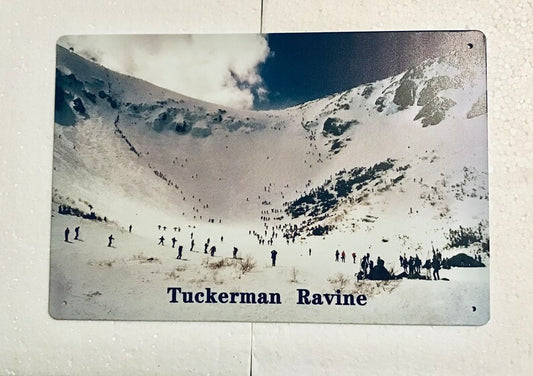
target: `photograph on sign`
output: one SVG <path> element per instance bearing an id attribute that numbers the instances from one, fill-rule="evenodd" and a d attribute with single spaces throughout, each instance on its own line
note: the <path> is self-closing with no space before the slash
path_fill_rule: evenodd
<path id="1" fill-rule="evenodd" d="M 476 31 L 442 32 L 369 32 L 201 35 L 85 35 L 60 37 L 56 47 L 54 147 L 51 210 L 50 289 L 49 312 L 55 319 L 280 322 L 449 325 L 481 325 L 489 321 L 489 232 L 486 50 L 484 34 Z"/>

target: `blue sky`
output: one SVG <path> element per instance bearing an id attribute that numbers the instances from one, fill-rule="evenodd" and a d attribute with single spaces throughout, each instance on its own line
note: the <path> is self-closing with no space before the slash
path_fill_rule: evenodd
<path id="1" fill-rule="evenodd" d="M 361 84 L 371 82 L 401 73 L 410 67 L 418 64 L 426 59 L 447 54 L 457 48 L 464 49 L 468 48 L 468 34 L 460 33 L 427 32 L 423 33 L 403 32 L 377 32 L 372 33 L 312 33 L 290 34 L 269 34 L 267 37 L 270 53 L 264 64 L 259 65 L 259 73 L 268 92 L 267 100 L 260 100 L 256 97 L 254 108 L 280 108 L 301 103 L 355 87 Z"/>

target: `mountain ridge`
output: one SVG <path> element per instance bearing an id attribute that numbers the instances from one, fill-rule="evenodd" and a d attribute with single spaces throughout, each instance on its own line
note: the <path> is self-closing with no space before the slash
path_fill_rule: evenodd
<path id="1" fill-rule="evenodd" d="M 70 109 L 72 125 L 88 125 L 97 120 L 99 132 L 107 132 L 107 138 L 98 141 L 105 145 L 111 136 L 117 139 L 102 154 L 113 158 L 114 150 L 124 150 L 120 155 L 125 165 L 138 166 L 134 159 L 142 159 L 142 177 L 150 173 L 157 179 L 151 185 L 167 203 L 194 221 L 221 220 L 224 214 L 238 218 L 244 208 L 251 212 L 259 210 L 250 201 L 253 192 L 262 193 L 253 201 L 274 203 L 279 209 L 303 195 L 306 187 L 317 187 L 325 180 L 342 170 L 369 167 L 392 158 L 402 165 L 412 165 L 410 148 L 417 149 L 429 139 L 432 150 L 441 144 L 458 152 L 462 148 L 451 145 L 458 140 L 439 126 L 458 128 L 456 123 L 466 120 L 473 106 L 482 107 L 470 94 L 464 101 L 467 74 L 447 63 L 456 57 L 431 59 L 398 75 L 285 109 L 264 111 L 236 110 L 186 97 L 135 78 L 117 73 L 62 48 L 58 47 L 58 89 L 56 93 L 56 119 L 61 120 L 66 106 Z M 110 184 L 131 190 L 131 184 L 104 170 L 87 172 L 87 180 L 90 174 L 102 175 Z M 384 135 L 395 135 L 397 143 L 387 142 L 388 152 L 378 146 Z M 435 138 L 420 132 L 431 125 L 436 129 L 430 133 L 443 134 Z M 136 186 L 142 192 L 138 198 L 152 196 L 139 182 Z M 92 160 L 102 169 L 102 163 L 93 155 L 84 155 L 83 159 Z M 243 168 L 233 169 L 231 161 L 239 161 Z M 418 127 L 403 128 L 416 118 Z M 294 188 L 273 187 L 281 181 Z M 286 164 L 288 160 L 302 158 L 301 162 Z M 190 201 L 203 199 L 205 203 L 193 205 Z M 484 93 L 483 88 L 473 85 L 477 92 Z M 284 172 L 274 168 L 281 165 L 285 166 Z M 481 78 L 474 76 L 474 83 L 479 84 Z M 278 196 L 274 198 L 270 191 L 277 190 Z M 233 197 L 227 198 L 227 191 L 233 191 Z M 208 196 L 210 209 L 204 208 Z M 484 114 L 482 108 L 475 113 L 479 116 Z M 184 182 L 184 176 L 190 176 L 190 182 Z M 456 122 L 452 120 L 457 116 L 462 118 Z M 478 122 L 475 117 L 468 120 Z M 173 157 L 164 154 L 175 153 Z"/>

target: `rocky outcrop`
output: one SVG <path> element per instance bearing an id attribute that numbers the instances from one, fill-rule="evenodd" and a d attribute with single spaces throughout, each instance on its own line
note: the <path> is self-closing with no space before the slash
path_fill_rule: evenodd
<path id="1" fill-rule="evenodd" d="M 468 119 L 470 119 L 487 113 L 487 97 L 485 92 L 472 106 L 472 107 L 466 115 Z"/>
<path id="2" fill-rule="evenodd" d="M 340 136 L 348 129 L 352 126 L 360 123 L 356 120 L 344 121 L 338 118 L 327 118 L 323 126 L 323 134 L 326 135 Z"/>
<path id="3" fill-rule="evenodd" d="M 425 127 L 439 124 L 445 117 L 446 111 L 448 110 L 456 104 L 454 101 L 448 98 L 434 97 L 421 109 L 414 119 L 415 121 L 421 119 L 422 121 L 423 127 Z"/>

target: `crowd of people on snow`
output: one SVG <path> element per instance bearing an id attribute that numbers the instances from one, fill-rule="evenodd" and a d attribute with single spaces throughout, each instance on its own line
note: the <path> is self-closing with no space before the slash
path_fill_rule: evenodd
<path id="1" fill-rule="evenodd" d="M 72 243 L 69 239 L 70 232 L 70 228 L 66 227 L 64 231 L 64 241 L 68 243 Z M 74 240 L 82 240 L 78 237 L 80 237 L 80 226 L 78 226 L 74 228 L 74 231 L 75 235 L 73 239 Z M 107 247 L 112 247 L 114 238 L 112 233 L 107 238 L 108 240 Z M 128 230 L 131 234 L 133 226 L 129 224 L 128 229 Z"/>
<path id="2" fill-rule="evenodd" d="M 399 263 L 404 272 L 395 275 L 391 269 L 390 271 L 385 268 L 385 261 L 378 256 L 375 263 L 371 258 L 369 253 L 364 254 L 361 258 L 359 263 L 360 269 L 355 275 L 358 280 L 368 279 L 373 280 L 386 280 L 404 278 L 440 280 L 439 270 L 444 269 L 450 269 L 448 258 L 443 258 L 440 251 L 433 249 L 431 258 L 427 258 L 423 264 L 417 253 L 415 256 L 407 256 L 405 253 L 399 256 Z M 340 252 L 336 249 L 335 254 L 335 262 L 346 262 L 346 255 L 345 251 Z M 351 255 L 354 264 L 356 264 L 357 255 L 353 251 Z M 425 269 L 426 273 L 422 276 L 421 268 Z"/>
<path id="3" fill-rule="evenodd" d="M 351 262 L 358 265 L 359 269 L 355 274 L 356 280 L 387 280 L 403 278 L 440 280 L 439 270 L 444 269 L 450 269 L 449 259 L 443 257 L 439 250 L 433 248 L 431 257 L 426 258 L 424 262 L 417 254 L 409 256 L 405 253 L 399 256 L 399 264 L 403 271 L 398 274 L 394 274 L 392 269 L 388 271 L 385 266 L 385 261 L 378 256 L 375 263 L 369 252 L 363 255 L 357 263 L 357 255 L 355 251 L 348 255 L 344 250 L 340 251 L 337 249 L 334 254 L 335 262 L 346 263 L 346 258 L 351 256 Z M 297 225 L 280 225 L 269 227 L 265 224 L 265 236 L 269 235 L 267 230 L 271 229 L 271 237 L 266 241 L 270 246 L 280 231 L 287 231 L 282 234 L 289 240 L 286 233 L 297 233 L 298 229 Z M 214 257 L 217 252 L 217 248 L 208 237 L 203 246 L 203 253 Z M 249 229 L 249 234 L 256 237 L 260 245 L 264 244 L 263 235 Z M 276 250 L 271 250 L 270 255 L 272 266 L 275 267 L 278 253 Z M 195 243 L 194 232 L 190 232 L 190 252 L 195 252 Z M 184 246 L 180 244 L 177 248 L 177 254 L 176 259 L 182 259 Z M 80 240 L 80 226 L 75 226 L 73 240 Z M 70 243 L 70 228 L 66 227 L 64 231 L 64 241 Z M 110 234 L 107 238 L 107 247 L 113 247 L 114 235 Z M 172 248 L 176 248 L 178 240 L 175 235 L 170 239 Z M 232 246 L 232 258 L 237 260 L 238 247 Z M 165 246 L 165 238 L 162 234 L 158 239 L 157 245 Z M 158 230 L 166 231 L 168 227 L 157 225 Z M 181 228 L 176 226 L 172 229 L 177 233 L 181 232 Z M 475 260 L 481 263 L 481 255 L 475 255 Z M 127 232 L 131 233 L 133 226 L 129 224 Z M 220 235 L 220 243 L 224 242 L 224 237 Z M 312 256 L 312 251 L 309 247 L 308 256 Z M 421 273 L 423 268 L 426 274 Z"/>
<path id="4" fill-rule="evenodd" d="M 416 255 L 407 257 L 405 253 L 402 257 L 400 254 L 399 260 L 400 264 L 403 269 L 403 274 L 409 276 L 421 276 L 421 268 L 426 269 L 425 278 L 428 279 L 440 280 L 439 269 L 450 269 L 449 261 L 448 258 L 443 258 L 441 252 L 437 249 L 432 249 L 432 257 L 426 259 L 423 264 L 417 253 Z"/>
<path id="5" fill-rule="evenodd" d="M 405 253 L 399 257 L 399 262 L 400 266 L 403 270 L 401 274 L 396 275 L 385 268 L 385 261 L 378 256 L 375 263 L 370 257 L 370 253 L 364 254 L 360 261 L 360 269 L 356 274 L 357 280 L 367 279 L 382 280 L 386 280 L 405 277 L 410 278 L 430 279 L 439 280 L 440 276 L 439 271 L 442 269 L 450 269 L 448 258 L 443 258 L 440 250 L 432 250 L 433 256 L 426 258 L 424 264 L 417 254 L 408 256 Z M 298 227 L 298 225 L 289 223 L 273 225 L 269 225 L 270 218 L 269 214 L 274 213 L 280 209 L 261 210 L 261 220 L 265 228 L 264 234 L 254 230 L 249 230 L 249 235 L 255 236 L 260 246 L 266 244 L 272 246 L 279 233 L 286 239 L 287 245 L 294 244 L 297 237 L 302 235 L 302 231 L 309 232 L 315 235 L 320 235 L 328 233 L 329 228 L 312 228 L 310 225 Z M 348 255 L 343 251 L 336 250 L 335 255 L 335 261 L 345 263 Z M 355 252 L 351 252 L 351 260 L 355 265 L 357 256 Z M 476 261 L 481 262 L 481 256 L 476 256 Z M 425 269 L 425 275 L 423 275 L 421 269 Z M 309 256 L 311 256 L 311 249 L 309 249 Z M 273 263 L 275 263 L 275 256 L 273 256 Z M 284 202 L 284 207 L 288 204 Z M 265 190 L 269 192 L 270 188 Z"/>
<path id="6" fill-rule="evenodd" d="M 214 257 L 217 250 L 215 245 L 210 245 L 210 237 L 204 244 L 204 253 Z M 70 233 L 70 228 L 66 227 L 64 231 L 64 242 L 71 243 L 69 239 Z M 177 255 L 176 259 L 182 259 L 183 253 L 183 245 L 178 245 Z M 190 233 L 191 242 L 190 251 L 194 252 L 195 241 L 193 232 Z M 111 233 L 107 239 L 108 239 L 107 247 L 112 247 L 115 239 Z M 74 230 L 75 233 L 74 240 L 79 240 L 80 232 L 80 226 L 76 226 Z M 157 245 L 165 246 L 165 238 L 162 234 L 158 239 Z M 234 246 L 232 252 L 232 258 L 237 259 L 238 248 Z M 177 240 L 174 235 L 171 239 L 172 244 L 171 247 L 174 248 L 176 247 Z M 156 227 L 160 230 L 166 231 L 167 227 L 159 225 Z M 174 232 L 181 232 L 181 227 L 174 227 Z M 133 226 L 129 224 L 128 228 L 128 232 L 131 233 Z M 224 240 L 224 237 L 222 235 L 220 239 L 221 244 Z M 275 256 L 273 256 L 273 261 L 275 264 Z"/>

